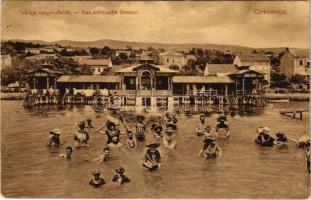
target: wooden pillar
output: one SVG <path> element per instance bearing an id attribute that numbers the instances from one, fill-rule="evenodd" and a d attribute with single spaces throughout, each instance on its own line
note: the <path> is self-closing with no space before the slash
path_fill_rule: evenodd
<path id="1" fill-rule="evenodd" d="M 225 87 L 225 96 L 229 95 L 228 94 L 228 84 L 226 84 Z"/>
<path id="2" fill-rule="evenodd" d="M 36 89 L 36 80 L 34 76 L 33 79 L 33 89 Z"/>
<path id="3" fill-rule="evenodd" d="M 139 82 L 138 84 L 139 77 L 137 75 L 135 81 L 136 86 L 136 90 L 139 90 Z"/>
<path id="4" fill-rule="evenodd" d="M 49 89 L 49 77 L 47 77 L 46 81 L 47 79 L 47 84 L 46 89 Z"/>
<path id="5" fill-rule="evenodd" d="M 57 77 L 54 77 L 54 89 L 56 89 L 57 85 Z"/>
<path id="6" fill-rule="evenodd" d="M 121 75 L 121 80 L 119 85 L 119 89 L 122 90 L 123 89 L 122 85 L 124 84 L 124 77 L 125 76 Z"/>
<path id="7" fill-rule="evenodd" d="M 244 92 L 245 89 L 245 80 L 243 76 L 242 81 L 242 93 L 243 97 L 244 95 L 245 90 Z"/>
<path id="8" fill-rule="evenodd" d="M 235 94 L 237 97 L 238 84 L 238 82 L 236 78 L 235 80 Z"/>
<path id="9" fill-rule="evenodd" d="M 168 90 L 172 89 L 171 88 L 170 77 L 169 76 L 167 77 L 168 83 Z"/>

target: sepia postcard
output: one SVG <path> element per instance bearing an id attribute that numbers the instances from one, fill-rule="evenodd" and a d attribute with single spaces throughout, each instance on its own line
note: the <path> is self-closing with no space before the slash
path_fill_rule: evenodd
<path id="1" fill-rule="evenodd" d="M 1 1 L 1 193 L 3 198 L 163 199 L 310 199 L 310 42 L 309 1 L 17 1 Z"/>

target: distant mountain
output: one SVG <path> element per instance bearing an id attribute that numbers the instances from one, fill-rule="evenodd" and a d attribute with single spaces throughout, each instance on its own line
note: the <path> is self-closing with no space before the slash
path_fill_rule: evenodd
<path id="1" fill-rule="evenodd" d="M 68 46 L 80 48 L 95 47 L 102 48 L 105 46 L 115 49 L 123 49 L 129 46 L 135 49 L 143 48 L 145 49 L 149 47 L 158 48 L 170 49 L 181 50 L 189 50 L 193 48 L 213 49 L 223 51 L 240 52 L 245 53 L 249 53 L 255 50 L 258 52 L 262 52 L 262 51 L 266 52 L 270 51 L 277 54 L 283 51 L 286 47 L 264 48 L 255 48 L 243 46 L 235 45 L 208 44 L 184 43 L 177 44 L 173 43 L 158 43 L 140 42 L 118 41 L 120 40 L 103 39 L 95 41 L 80 41 L 62 40 L 50 42 L 39 40 L 27 40 L 13 39 L 10 41 L 31 42 L 37 44 L 37 43 L 45 45 L 55 45 L 57 44 L 63 46 Z"/>

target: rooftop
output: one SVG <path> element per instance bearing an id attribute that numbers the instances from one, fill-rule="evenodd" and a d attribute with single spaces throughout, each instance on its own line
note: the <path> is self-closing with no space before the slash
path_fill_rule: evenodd
<path id="1" fill-rule="evenodd" d="M 173 82 L 176 83 L 234 83 L 234 81 L 227 76 L 218 77 L 216 76 L 174 76 L 173 78 Z"/>
<path id="2" fill-rule="evenodd" d="M 46 72 L 50 74 L 63 74 L 61 72 L 51 69 L 43 67 L 39 68 L 37 68 L 29 70 L 28 73 L 29 74 L 31 74 L 38 71 L 42 71 Z"/>
<path id="3" fill-rule="evenodd" d="M 236 72 L 237 70 L 236 66 L 232 64 L 206 64 L 205 71 L 204 69 L 204 74 L 205 76 L 210 75 L 216 75 L 220 73 L 223 74 L 231 74 Z"/>
<path id="4" fill-rule="evenodd" d="M 79 65 L 84 65 L 99 66 L 104 65 L 106 66 L 110 64 L 111 62 L 110 58 L 106 59 L 101 59 L 85 58 L 81 57 L 75 60 L 77 61 Z"/>
<path id="5" fill-rule="evenodd" d="M 302 58 L 306 58 L 310 57 L 310 53 L 309 49 L 294 49 L 290 48 L 289 51 L 291 53 L 295 56 L 293 57 Z"/>
<path id="6" fill-rule="evenodd" d="M 266 55 L 262 54 L 239 54 L 238 57 L 240 58 L 241 62 L 268 62 L 269 60 Z"/>
<path id="7" fill-rule="evenodd" d="M 58 80 L 58 82 L 78 82 L 83 82 L 100 83 L 117 83 L 120 81 L 120 77 L 118 76 L 114 76 L 96 75 L 62 75 Z"/>
<path id="8" fill-rule="evenodd" d="M 167 56 L 180 57 L 184 57 L 184 55 L 180 53 L 171 51 L 166 51 L 168 52 L 161 53 L 160 56 Z"/>
<path id="9" fill-rule="evenodd" d="M 178 71 L 170 69 L 167 68 L 162 66 L 151 64 L 147 64 L 147 67 L 154 68 L 161 73 L 177 73 Z M 139 68 L 145 66 L 145 64 L 138 64 L 140 65 L 136 65 L 124 68 L 116 71 L 118 73 L 122 73 L 133 72 Z"/>

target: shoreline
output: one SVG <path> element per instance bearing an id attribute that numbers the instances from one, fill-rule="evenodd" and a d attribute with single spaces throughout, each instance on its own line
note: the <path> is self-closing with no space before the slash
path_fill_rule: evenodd
<path id="1" fill-rule="evenodd" d="M 26 95 L 26 93 L 2 93 L 1 91 L 1 100 L 24 100 L 24 99 Z"/>
<path id="2" fill-rule="evenodd" d="M 310 94 L 308 93 L 292 93 L 280 94 L 270 93 L 266 93 L 265 95 L 268 100 L 281 100 L 298 101 L 309 101 L 310 99 Z"/>
<path id="3" fill-rule="evenodd" d="M 280 100 L 299 101 L 309 101 L 310 99 L 310 94 L 308 93 L 292 93 L 280 94 L 270 93 L 266 93 L 265 95 L 268 100 Z M 1 100 L 24 100 L 24 99 L 26 95 L 25 93 L 1 93 Z"/>

